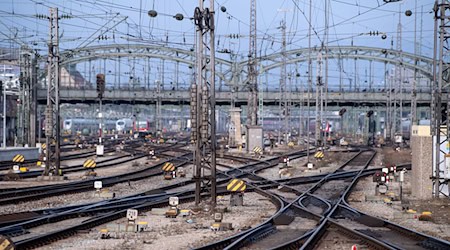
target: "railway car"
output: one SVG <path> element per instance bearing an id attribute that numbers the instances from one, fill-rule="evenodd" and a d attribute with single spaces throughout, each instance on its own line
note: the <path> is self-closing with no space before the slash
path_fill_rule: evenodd
<path id="1" fill-rule="evenodd" d="M 402 131 L 403 131 L 402 135 L 404 140 L 410 140 L 411 134 L 411 120 L 409 119 L 402 119 Z M 431 125 L 430 120 L 426 119 L 423 119 L 418 121 L 418 125 Z"/>
<path id="2" fill-rule="evenodd" d="M 151 127 L 151 123 L 149 121 L 145 120 L 143 121 L 139 121 L 135 122 L 134 129 L 135 131 L 142 132 L 150 132 Z"/>
<path id="3" fill-rule="evenodd" d="M 127 118 L 123 118 L 116 121 L 116 131 L 123 133 L 131 130 L 134 129 L 134 124 L 132 119 Z"/>
<path id="4" fill-rule="evenodd" d="M 97 119 L 86 119 L 76 118 L 74 119 L 65 119 L 63 123 L 63 132 L 67 134 L 71 134 L 80 133 L 83 135 L 91 135 L 97 133 L 97 132 L 99 128 L 99 120 Z M 103 126 L 104 130 L 111 130 L 115 129 L 115 122 L 111 120 L 104 119 L 103 122 Z"/>
<path id="5" fill-rule="evenodd" d="M 154 123 L 148 120 L 141 120 L 135 121 L 132 119 L 128 118 L 124 118 L 116 121 L 116 130 L 119 132 L 127 132 L 131 130 L 137 132 L 149 133 L 150 132 L 154 129 Z"/>

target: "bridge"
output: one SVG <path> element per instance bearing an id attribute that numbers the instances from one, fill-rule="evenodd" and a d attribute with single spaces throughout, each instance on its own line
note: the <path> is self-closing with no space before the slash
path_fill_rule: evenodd
<path id="1" fill-rule="evenodd" d="M 187 90 L 165 90 L 158 93 L 153 90 L 143 89 L 139 90 L 116 89 L 118 90 L 107 90 L 102 99 L 106 103 L 125 104 L 123 103 L 136 104 L 152 104 L 157 102 L 159 97 L 163 104 L 188 104 L 190 100 L 190 92 Z M 328 92 L 327 102 L 329 106 L 350 106 L 355 103 L 370 106 L 385 106 L 388 94 L 385 92 Z M 61 103 L 98 103 L 97 92 L 93 89 L 78 90 L 74 89 L 64 89 L 60 91 L 60 99 Z M 248 93 L 243 92 L 220 91 L 216 93 L 216 101 L 218 105 L 229 105 L 234 95 L 236 105 L 246 105 Z M 280 92 L 262 92 L 262 99 L 265 105 L 278 105 L 280 98 Z M 302 103 L 306 105 L 308 98 L 308 94 L 301 92 L 291 92 L 290 94 L 292 103 Z M 429 106 L 431 101 L 431 93 L 417 93 L 417 105 L 424 106 Z M 38 89 L 38 101 L 41 105 L 46 103 L 46 90 Z M 402 93 L 401 98 L 404 104 L 411 104 L 411 93 Z M 309 101 L 314 105 L 315 100 L 314 93 L 310 93 Z"/>
<path id="2" fill-rule="evenodd" d="M 104 102 L 123 103 L 153 103 L 159 100 L 163 103 L 189 103 L 189 87 L 192 76 L 181 75 L 180 71 L 192 70 L 195 66 L 195 53 L 192 49 L 172 48 L 148 44 L 119 44 L 96 46 L 66 50 L 61 55 L 61 66 L 70 68 L 70 65 L 83 65 L 88 63 L 90 69 L 92 63 L 99 60 L 105 62 L 109 59 L 118 59 L 113 62 L 115 70 L 108 72 L 104 69 L 109 83 L 104 98 Z M 381 63 L 387 69 L 398 65 L 415 73 L 417 93 L 416 97 L 417 105 L 429 105 L 431 100 L 430 80 L 432 75 L 433 59 L 422 56 L 390 49 L 360 46 L 329 46 L 324 56 L 334 60 L 354 60 L 356 65 L 358 60 Z M 413 86 L 408 82 L 408 88 L 401 91 L 395 86 L 397 79 L 384 72 L 384 86 L 377 89 L 373 87 L 373 83 L 354 78 L 354 82 L 347 86 L 343 86 L 342 75 L 339 83 L 334 84 L 338 89 L 334 91 L 329 86 L 329 92 L 326 98 L 328 105 L 337 105 L 355 103 L 360 103 L 364 105 L 385 105 L 391 97 L 397 100 L 401 100 L 405 103 L 411 103 Z M 245 105 L 247 101 L 247 90 L 246 86 L 247 72 L 247 60 L 225 60 L 226 54 L 216 60 L 216 73 L 219 89 L 217 90 L 216 100 L 220 106 L 233 102 L 239 105 Z M 267 76 L 280 69 L 283 64 L 281 52 L 268 55 L 262 55 L 257 59 L 260 75 L 260 96 L 262 103 L 269 105 L 276 105 L 283 96 L 277 91 L 273 78 L 269 81 Z M 83 86 L 61 87 L 60 96 L 62 103 L 95 103 L 96 95 L 95 90 L 85 84 L 92 86 L 94 81 L 89 70 L 89 74 L 84 76 Z M 136 84 L 135 80 L 125 83 L 121 82 L 120 75 L 126 73 L 120 66 L 120 60 L 125 58 L 139 59 L 144 61 L 143 83 Z M 287 65 L 295 65 L 295 70 L 299 72 L 301 68 L 306 66 L 302 63 L 307 61 L 310 49 L 305 48 L 286 51 Z M 157 78 L 160 83 L 154 85 L 150 84 L 151 76 L 151 67 L 155 67 L 149 59 L 155 59 L 163 62 L 170 61 L 174 63 L 173 71 L 165 71 L 163 66 L 161 75 Z M 292 102 L 296 103 L 307 102 L 309 96 L 297 87 L 295 91 L 291 91 L 290 96 Z M 38 103 L 44 104 L 46 97 L 45 80 L 37 94 Z M 314 47 L 311 52 L 313 61 L 317 59 L 319 48 Z M 39 79 L 45 79 L 46 70 L 39 72 Z M 184 76 L 184 88 L 179 88 L 178 84 Z M 311 92 L 309 101 L 315 102 L 314 91 Z M 47 56 L 41 56 L 40 60 L 45 60 Z M 314 82 L 310 88 L 314 89 Z M 388 88 L 394 90 L 389 93 Z M 175 81 L 176 86 L 171 85 Z"/>
<path id="3" fill-rule="evenodd" d="M 290 50 L 285 53 L 262 54 L 257 60 L 259 75 L 259 106 L 271 106 L 277 110 L 280 100 L 288 99 L 294 106 L 305 105 L 310 101 L 311 107 L 316 105 L 315 87 L 316 61 L 321 53 L 333 63 L 335 79 L 331 80 L 324 100 L 329 107 L 346 107 L 369 106 L 374 110 L 391 112 L 396 116 L 400 117 L 400 111 L 394 111 L 403 105 L 403 111 L 409 112 L 414 107 L 421 107 L 421 112 L 431 104 L 431 82 L 433 59 L 391 49 L 360 46 L 328 46 L 326 53 L 315 47 L 310 50 L 306 48 Z M 189 88 L 192 83 L 195 65 L 195 53 L 193 49 L 167 47 L 150 44 L 115 44 L 64 50 L 60 55 L 60 66 L 65 69 L 67 74 L 60 80 L 60 103 L 77 104 L 75 103 L 97 104 L 98 100 L 95 85 L 95 74 L 100 73 L 106 74 L 107 84 L 103 99 L 104 103 L 119 104 L 136 104 L 155 105 L 157 114 L 161 114 L 161 107 L 166 104 L 189 104 L 190 100 Z M 247 61 L 246 57 L 238 58 L 230 54 L 217 53 L 216 64 L 216 104 L 224 106 L 229 105 L 246 106 L 249 94 L 247 83 Z M 22 79 L 26 95 L 21 96 L 23 105 L 24 117 L 31 117 L 20 129 L 26 131 L 28 127 L 34 127 L 37 105 L 45 105 L 47 100 L 46 73 L 46 55 L 39 56 L 25 50 L 21 54 L 21 65 L 26 73 Z M 285 62 L 292 70 L 286 73 L 291 89 L 283 93 L 279 92 L 280 71 Z M 390 70 L 399 67 L 410 71 L 409 82 L 401 82 Z M 314 64 L 311 74 L 313 82 L 307 83 L 308 69 L 307 64 L 310 53 Z M 70 78 L 73 69 L 80 70 L 79 74 L 83 80 L 74 85 Z M 358 65 L 369 68 L 365 81 L 362 76 L 358 76 Z M 139 73 L 133 65 L 137 62 L 142 66 Z M 373 65 L 383 70 L 372 70 Z M 354 71 L 353 76 L 345 71 Z M 308 88 L 312 91 L 306 94 Z"/>

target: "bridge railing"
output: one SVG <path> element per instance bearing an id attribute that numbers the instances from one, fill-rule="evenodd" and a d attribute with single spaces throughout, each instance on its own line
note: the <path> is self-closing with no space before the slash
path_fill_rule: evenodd
<path id="1" fill-rule="evenodd" d="M 390 88 L 379 85 L 378 86 L 366 87 L 351 87 L 328 86 L 328 92 L 333 93 L 388 93 Z M 146 85 L 148 86 L 140 85 L 117 84 L 115 85 L 106 85 L 106 91 L 113 91 L 117 90 L 130 91 L 143 92 L 147 91 L 152 92 L 158 92 L 156 86 L 152 85 Z M 82 90 L 91 91 L 96 90 L 95 85 L 89 84 L 63 84 L 59 86 L 61 90 Z M 188 91 L 190 86 L 183 84 L 175 85 L 177 84 L 170 84 L 166 86 L 161 86 L 160 90 L 161 92 L 168 91 Z M 289 92 L 294 93 L 298 93 L 307 92 L 307 88 L 304 86 L 292 86 Z M 431 86 L 419 86 L 415 88 L 417 93 L 431 93 Z M 279 87 L 267 87 L 267 85 L 261 87 L 263 93 L 279 92 Z M 224 85 L 216 87 L 216 92 L 230 92 L 231 90 L 229 86 Z M 412 93 L 412 86 L 406 86 L 402 88 L 402 93 Z M 46 84 L 41 84 L 38 89 L 46 89 Z M 396 92 L 395 88 L 391 88 L 391 93 Z M 314 93 L 315 87 L 313 87 L 309 90 Z"/>

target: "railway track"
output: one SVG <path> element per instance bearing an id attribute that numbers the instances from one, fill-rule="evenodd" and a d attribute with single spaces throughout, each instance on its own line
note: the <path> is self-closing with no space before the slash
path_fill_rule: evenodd
<path id="1" fill-rule="evenodd" d="M 54 223 L 59 221 L 77 217 L 94 216 L 100 214 L 104 214 L 117 211 L 132 206 L 136 206 L 161 199 L 169 195 L 175 195 L 164 191 L 169 190 L 177 187 L 181 184 L 174 184 L 149 191 L 114 199 L 93 203 L 56 208 L 38 210 L 31 212 L 19 213 L 4 215 L 0 215 L 0 234 L 11 236 L 15 236 L 27 233 L 27 229 L 39 226 L 43 224 Z M 171 161 L 177 166 L 182 166 L 190 162 L 190 160 L 179 158 Z"/>
<path id="2" fill-rule="evenodd" d="M 89 204 L 81 206 L 73 206 L 66 208 L 52 209 L 48 210 L 34 211 L 31 213 L 23 213 L 0 216 L 0 221 L 4 221 L 0 225 L 5 226 L 1 229 L 1 233 L 8 235 L 23 234 L 26 228 L 37 226 L 41 223 L 47 223 L 64 219 L 70 218 L 70 216 L 79 216 L 89 214 L 87 210 L 93 213 L 103 212 L 117 209 L 117 206 L 113 207 L 109 204 L 102 204 L 106 206 L 106 208 L 98 207 L 98 204 Z M 166 190 L 188 184 L 192 182 L 191 180 L 183 183 L 172 185 L 157 190 L 153 190 L 149 193 L 161 192 L 161 190 Z M 146 197 L 137 199 L 136 196 L 142 196 L 143 194 L 141 194 L 131 197 L 125 197 L 128 201 L 126 205 L 121 205 L 129 207 L 130 205 L 129 199 L 133 199 L 137 200 L 146 201 Z M 220 185 L 224 185 L 228 182 L 229 178 L 219 182 Z M 190 160 L 190 157 L 182 156 L 181 158 L 185 159 L 185 163 Z M 51 217 L 43 217 L 44 214 L 51 214 Z M 243 159 L 240 161 L 247 161 L 250 159 Z M 226 193 L 225 188 L 222 187 L 223 192 Z M 96 206 L 95 210 L 89 206 Z M 123 201 L 117 200 L 116 204 Z M 82 206 L 83 208 L 82 212 L 79 211 Z M 58 212 L 58 216 L 53 215 Z M 249 164 L 250 166 L 254 166 L 253 164 Z M 245 173 L 243 169 L 241 172 Z M 149 192 L 145 193 L 147 196 Z M 157 195 L 163 195 L 161 193 Z"/>
<path id="3" fill-rule="evenodd" d="M 117 175 L 105 177 L 99 177 L 92 179 L 60 184 L 46 185 L 27 188 L 4 189 L 0 190 L 0 203 L 1 205 L 34 200 L 57 195 L 79 192 L 87 190 L 94 190 L 93 183 L 95 181 L 102 181 L 105 187 L 111 186 L 119 183 L 138 180 L 159 174 L 161 173 L 161 165 L 167 161 L 163 161 L 159 163 L 133 172 Z M 125 159 L 119 162 L 107 163 L 100 166 L 104 167 L 108 167 L 130 161 L 146 157 L 149 155 L 147 154 L 138 154 L 133 157 Z M 163 149 L 156 150 L 156 153 L 166 150 L 173 150 L 178 145 L 174 145 Z M 192 154 L 190 152 L 185 154 L 186 155 Z"/>
<path id="4" fill-rule="evenodd" d="M 294 200 L 290 202 L 283 200 L 283 205 L 281 209 L 264 223 L 253 229 L 246 232 L 241 235 L 232 237 L 203 247 L 198 249 L 239 249 L 244 247 L 249 248 L 258 248 L 262 245 L 266 244 L 266 248 L 278 248 L 274 244 L 279 243 L 280 239 L 284 242 L 291 240 L 297 235 L 290 232 L 293 230 L 282 230 L 284 229 L 277 230 L 277 225 L 288 225 L 295 221 L 297 221 L 299 225 L 305 220 L 299 215 L 303 215 L 294 210 L 295 204 L 308 195 L 319 189 L 327 181 L 327 177 L 331 176 L 346 166 L 361 153 L 360 153 L 341 166 L 338 170 L 331 174 L 328 174 L 323 177 L 314 185 L 305 192 L 301 194 Z M 294 230 L 299 232 L 302 236 L 307 230 Z M 249 246 L 253 243 L 253 247 Z M 270 238 L 265 238 L 270 235 Z M 276 183 L 277 185 L 282 183 Z M 259 241 L 261 243 L 255 243 Z"/>
<path id="5" fill-rule="evenodd" d="M 214 243 L 205 246 L 198 249 L 224 249 L 257 248 L 258 244 L 266 249 L 314 248 L 314 238 L 322 235 L 328 231 L 335 230 L 371 248 L 386 249 L 402 249 L 393 247 L 383 240 L 378 239 L 362 231 L 356 230 L 347 225 L 343 225 L 339 220 L 353 218 L 362 213 L 348 207 L 345 202 L 345 198 L 359 177 L 372 174 L 379 169 L 366 169 L 371 159 L 362 167 L 360 161 L 362 157 L 367 159 L 362 152 L 353 158 L 355 163 L 350 160 L 334 173 L 308 177 L 302 177 L 280 180 L 269 180 L 255 174 L 262 169 L 272 167 L 278 163 L 278 159 L 273 158 L 258 162 L 251 162 L 239 168 L 232 168 L 219 174 L 224 178 L 218 181 L 218 194 L 223 195 L 228 193 L 224 187 L 230 178 L 237 177 L 241 178 L 245 177 L 253 181 L 248 184 L 248 191 L 257 192 L 271 200 L 278 207 L 278 212 L 261 225 Z M 124 217 L 127 208 L 135 208 L 141 211 L 146 211 L 154 207 L 167 206 L 168 196 L 177 195 L 183 203 L 193 199 L 193 190 L 176 193 L 169 193 L 170 189 L 189 184 L 190 180 L 185 182 L 167 186 L 160 189 L 148 191 L 147 193 L 115 200 L 112 204 L 102 203 L 88 204 L 81 206 L 48 210 L 44 213 L 52 213 L 52 218 L 46 221 L 54 221 L 72 216 L 84 216 L 88 214 L 95 216 L 79 225 L 70 227 L 46 234 L 15 242 L 18 249 L 34 247 L 73 235 L 78 231 L 87 229 L 117 219 Z M 340 190 L 340 198 L 333 201 L 320 197 L 320 193 L 327 181 L 350 179 L 344 191 Z M 280 187 L 280 185 L 299 196 L 295 200 L 289 201 L 267 190 Z M 425 246 L 450 246 L 450 243 L 422 235 L 427 238 L 420 242 Z M 301 192 L 290 186 L 304 184 L 315 183 L 307 192 Z M 416 232 L 406 229 L 403 234 L 415 234 Z M 353 170 L 343 170 L 347 166 L 351 166 Z M 347 208 L 354 213 L 342 212 Z M 240 159 L 244 161 L 251 161 L 248 159 Z M 359 171 L 355 166 L 360 166 Z M 270 246 L 266 244 L 272 242 Z"/>
<path id="6" fill-rule="evenodd" d="M 142 142 L 136 141 L 132 141 L 131 145 L 127 145 L 127 148 L 122 151 L 126 154 L 109 159 L 105 159 L 97 162 L 96 168 L 100 168 L 109 167 L 119 164 L 124 163 L 129 161 L 131 159 L 123 159 L 129 157 L 133 157 L 138 159 L 143 157 L 138 158 L 133 156 L 134 154 L 139 153 L 142 155 L 147 154 L 149 152 L 139 151 L 138 148 L 143 146 Z M 35 178 L 43 174 L 43 170 L 40 169 L 36 170 L 37 169 L 26 172 L 18 173 L 9 174 L 11 173 L 0 174 L 0 180 L 19 179 Z M 66 166 L 62 163 L 61 170 L 65 173 L 71 173 L 75 172 L 86 171 L 82 164 L 73 165 L 69 166 Z M 62 158 L 63 161 L 68 160 L 81 159 L 85 159 L 88 157 L 96 155 L 96 152 L 86 153 L 75 154 Z M 110 149 L 105 151 L 105 153 L 110 153 L 115 151 L 115 149 Z M 114 163 L 110 163 L 122 159 L 122 160 Z"/>
<path id="7" fill-rule="evenodd" d="M 61 157 L 61 161 L 71 160 L 86 157 L 92 156 L 96 155 L 96 151 L 97 150 L 93 149 L 87 152 L 75 153 L 62 156 Z M 115 152 L 115 147 L 117 144 L 117 142 L 122 142 L 124 138 L 121 138 L 116 140 L 117 139 L 107 141 L 106 140 L 104 144 L 105 146 L 105 153 Z M 7 170 L 11 169 L 14 164 L 12 161 L 0 161 L 0 171 L 3 170 Z M 68 148 L 61 148 L 67 150 L 61 150 L 62 154 L 64 152 L 72 152 L 76 149 L 80 149 L 76 146 L 72 145 L 69 145 L 72 147 Z M 35 164 L 38 160 L 26 160 L 23 164 L 27 165 L 31 164 Z M 133 141 L 131 142 L 135 142 L 137 141 Z"/>
<path id="8" fill-rule="evenodd" d="M 378 225 L 388 225 L 402 234 L 398 238 L 394 232 L 384 234 L 391 237 L 382 238 L 379 234 L 371 234 L 366 231 L 358 230 L 332 218 L 336 213 L 336 208 L 344 206 L 360 216 L 367 216 L 343 204 L 351 189 L 361 176 L 371 174 L 366 169 L 375 154 L 368 151 L 363 151 L 345 163 L 336 171 L 323 177 L 307 191 L 291 202 L 284 200 L 280 210 L 272 217 L 257 227 L 235 236 L 208 245 L 197 249 L 299 249 L 312 249 L 316 247 L 318 241 L 328 230 L 335 229 L 370 248 L 383 249 L 406 249 L 402 246 L 388 241 L 397 241 L 408 240 L 407 249 L 448 249 L 450 243 L 433 237 L 424 235 L 418 232 L 378 219 Z M 346 169 L 355 170 L 352 177 L 339 177 L 340 188 L 326 188 L 327 184 L 333 176 L 337 175 Z M 325 198 L 320 196 L 330 192 L 334 193 Z"/>

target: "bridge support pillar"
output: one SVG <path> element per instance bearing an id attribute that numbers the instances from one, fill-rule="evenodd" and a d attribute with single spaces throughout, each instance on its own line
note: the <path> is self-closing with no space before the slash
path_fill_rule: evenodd
<path id="1" fill-rule="evenodd" d="M 232 108 L 229 110 L 230 114 L 230 119 L 229 138 L 229 142 L 228 142 L 230 147 L 234 147 L 238 145 L 242 145 L 241 121 L 241 111 L 243 111 L 239 108 Z"/>
<path id="2" fill-rule="evenodd" d="M 412 156 L 412 181 L 411 185 L 412 189 L 412 194 L 415 198 L 420 199 L 432 199 L 432 192 L 429 191 L 433 189 L 433 183 L 430 177 L 431 170 L 430 167 L 430 162 L 432 162 L 433 155 L 432 152 L 432 146 L 433 138 L 430 133 L 430 126 L 421 126 L 413 125 L 412 128 L 411 144 Z"/>
<path id="3" fill-rule="evenodd" d="M 264 148 L 263 147 L 263 130 L 262 126 L 255 126 L 247 125 L 246 128 L 247 128 L 246 137 L 246 151 L 248 152 L 252 152 L 252 150 L 256 147 Z"/>

